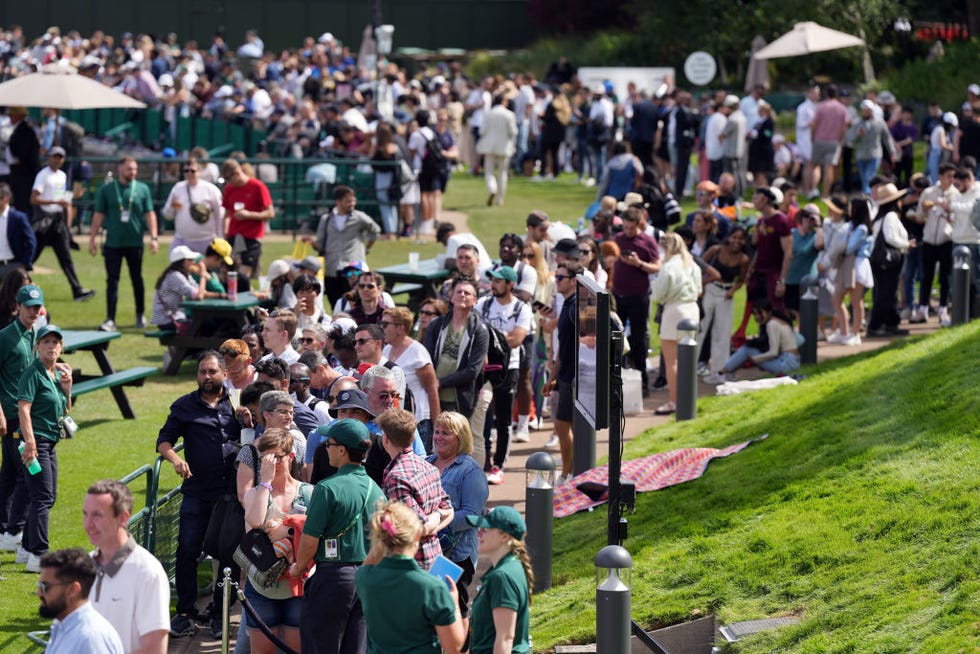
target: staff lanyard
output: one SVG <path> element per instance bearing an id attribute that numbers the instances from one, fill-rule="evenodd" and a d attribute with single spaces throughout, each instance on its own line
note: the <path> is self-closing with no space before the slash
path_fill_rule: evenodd
<path id="1" fill-rule="evenodd" d="M 120 214 L 122 214 L 124 210 L 122 197 L 118 180 L 114 180 L 117 198 Z M 125 212 L 131 215 L 131 210 L 133 201 L 133 197 L 135 193 L 135 180 L 130 186 L 130 191 L 129 204 Z"/>

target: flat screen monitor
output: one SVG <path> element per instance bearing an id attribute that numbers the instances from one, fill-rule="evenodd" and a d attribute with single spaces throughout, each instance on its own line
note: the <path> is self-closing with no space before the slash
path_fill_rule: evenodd
<path id="1" fill-rule="evenodd" d="M 576 332 L 579 338 L 576 366 L 576 406 L 579 412 L 592 423 L 596 430 L 608 428 L 609 414 L 610 343 L 610 295 L 592 279 L 580 274 L 576 279 Z"/>

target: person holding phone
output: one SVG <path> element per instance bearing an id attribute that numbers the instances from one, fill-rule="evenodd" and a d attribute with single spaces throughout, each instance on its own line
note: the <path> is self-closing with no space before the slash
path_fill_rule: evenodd
<path id="1" fill-rule="evenodd" d="M 441 579 L 421 569 L 414 558 L 424 529 L 415 512 L 398 500 L 381 503 L 371 518 L 370 525 L 372 548 L 363 564 L 355 573 L 355 583 L 367 626 L 368 635 L 367 650 L 368 654 L 398 651 L 408 652 L 459 653 L 467 633 L 466 624 L 460 613 L 456 585 L 449 576 Z"/>

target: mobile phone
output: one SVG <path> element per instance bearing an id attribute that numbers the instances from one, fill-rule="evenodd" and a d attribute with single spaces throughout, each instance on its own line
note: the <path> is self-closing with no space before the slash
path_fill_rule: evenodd
<path id="1" fill-rule="evenodd" d="M 548 311 L 549 307 L 539 300 L 535 300 L 532 305 L 533 309 L 536 311 L 543 312 Z"/>
<path id="2" fill-rule="evenodd" d="M 632 250 L 623 250 L 622 252 L 622 256 L 626 257 L 630 256 L 633 252 Z"/>

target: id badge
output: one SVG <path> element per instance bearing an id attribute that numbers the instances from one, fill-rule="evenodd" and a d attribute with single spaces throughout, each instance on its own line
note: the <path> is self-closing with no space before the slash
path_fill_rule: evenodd
<path id="1" fill-rule="evenodd" d="M 325 539 L 323 542 L 323 548 L 322 557 L 326 560 L 335 560 L 339 558 L 338 551 L 338 543 L 337 539 Z"/>
<path id="2" fill-rule="evenodd" d="M 120 218 L 120 222 L 125 224 L 129 222 L 130 220 L 130 211 L 126 210 L 125 210 L 121 212 Z"/>

